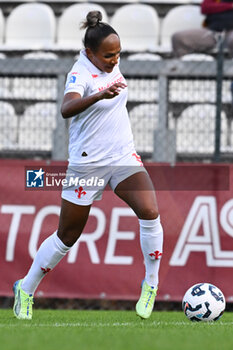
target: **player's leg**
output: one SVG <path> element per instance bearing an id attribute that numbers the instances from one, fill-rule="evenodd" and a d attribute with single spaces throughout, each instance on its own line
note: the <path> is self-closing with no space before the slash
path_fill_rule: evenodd
<path id="1" fill-rule="evenodd" d="M 13 288 L 15 296 L 14 313 L 17 318 L 26 319 L 32 319 L 32 311 L 33 295 L 40 282 L 47 273 L 55 267 L 66 254 L 79 237 L 80 236 L 87 221 L 91 205 L 80 206 L 63 199 L 62 200 L 60 219 L 58 231 L 56 231 L 42 243 L 26 276 L 22 280 L 16 281 Z"/>
<path id="2" fill-rule="evenodd" d="M 216 39 L 213 31 L 205 28 L 199 28 L 201 29 L 186 30 L 177 32 L 173 34 L 172 39 L 172 46 L 175 57 L 179 57 L 188 54 L 200 52 L 205 52 L 214 48 L 216 44 Z"/>
<path id="3" fill-rule="evenodd" d="M 119 183 L 115 189 L 115 193 L 131 207 L 139 218 L 140 232 L 140 242 L 145 264 L 145 279 L 142 285 L 142 291 L 141 296 L 136 306 L 137 314 L 143 318 L 147 318 L 151 315 L 158 286 L 158 277 L 160 264 L 160 260 L 162 256 L 163 236 L 163 231 L 160 219 L 155 192 L 149 175 L 145 172 L 137 172 L 136 174 L 132 175 Z"/>

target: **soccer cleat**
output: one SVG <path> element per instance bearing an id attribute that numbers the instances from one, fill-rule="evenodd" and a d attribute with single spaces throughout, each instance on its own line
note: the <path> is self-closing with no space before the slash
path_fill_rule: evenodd
<path id="1" fill-rule="evenodd" d="M 152 287 L 148 285 L 146 281 L 145 280 L 142 282 L 141 289 L 141 295 L 136 305 L 136 314 L 142 318 L 145 319 L 149 318 L 153 310 L 155 299 L 157 292 L 157 288 Z"/>
<path id="2" fill-rule="evenodd" d="M 22 290 L 21 286 L 23 279 L 16 281 L 13 286 L 13 290 L 15 297 L 15 299 L 13 309 L 14 315 L 19 319 L 31 320 L 32 318 L 32 312 L 33 298 L 32 294 L 28 294 Z"/>

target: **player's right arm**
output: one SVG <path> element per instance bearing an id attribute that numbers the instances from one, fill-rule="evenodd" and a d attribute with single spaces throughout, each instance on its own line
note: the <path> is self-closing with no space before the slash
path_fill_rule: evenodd
<path id="1" fill-rule="evenodd" d="M 116 83 L 110 87 L 90 96 L 82 97 L 80 93 L 74 92 L 70 92 L 66 93 L 63 99 L 62 105 L 61 108 L 61 113 L 64 119 L 69 118 L 74 116 L 82 112 L 95 103 L 103 99 L 109 99 L 113 98 L 118 95 L 119 95 L 121 89 L 125 88 L 127 86 L 123 83 Z"/>

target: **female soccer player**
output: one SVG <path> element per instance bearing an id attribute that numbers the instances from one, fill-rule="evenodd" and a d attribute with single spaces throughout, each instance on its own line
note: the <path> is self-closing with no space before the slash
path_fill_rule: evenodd
<path id="1" fill-rule="evenodd" d="M 20 319 L 32 319 L 33 294 L 46 273 L 55 267 L 71 248 L 81 234 L 87 221 L 90 209 L 94 200 L 100 196 L 104 188 L 108 183 L 117 195 L 131 207 L 139 219 L 140 233 L 140 242 L 145 264 L 145 277 L 141 287 L 141 296 L 136 305 L 136 314 L 145 319 L 150 316 L 153 308 L 158 286 L 158 276 L 160 261 L 162 254 L 163 231 L 160 221 L 155 193 L 151 180 L 134 148 L 133 139 L 126 106 L 127 98 L 127 87 L 126 82 L 119 69 L 118 61 L 121 49 L 119 36 L 111 26 L 102 22 L 102 14 L 97 11 L 90 11 L 82 27 L 86 29 L 84 40 L 85 49 L 80 53 L 80 57 L 68 75 L 61 111 L 63 118 L 71 118 L 69 146 L 69 163 L 67 171 L 67 180 L 73 176 L 87 180 L 93 175 L 104 180 L 104 184 L 100 186 L 95 186 L 90 189 L 86 186 L 77 186 L 73 182 L 62 189 L 62 203 L 58 230 L 46 239 L 41 245 L 27 274 L 23 279 L 16 281 L 13 288 L 15 296 L 15 300 L 13 309 L 16 317 Z"/>

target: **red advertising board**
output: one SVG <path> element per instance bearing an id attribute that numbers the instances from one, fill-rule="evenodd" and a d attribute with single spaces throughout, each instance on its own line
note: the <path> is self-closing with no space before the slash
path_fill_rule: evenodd
<path id="1" fill-rule="evenodd" d="M 173 167 L 157 164 L 145 164 L 156 188 L 162 224 L 164 229 L 164 252 L 161 264 L 158 300 L 180 301 L 188 287 L 199 282 L 209 282 L 218 286 L 224 293 L 227 301 L 233 301 L 233 197 L 232 193 L 233 175 L 233 165 L 177 165 Z M 112 191 L 106 190 L 101 201 L 94 202 L 87 225 L 80 239 L 55 269 L 46 276 L 38 288 L 36 295 L 46 297 L 123 299 L 136 300 L 140 292 L 140 284 L 144 276 L 143 256 L 140 249 L 138 219 L 129 207 L 124 204 Z M 60 208 L 60 190 L 43 190 L 39 188 L 26 188 L 27 177 L 25 172 L 29 169 L 43 169 L 47 167 L 66 167 L 66 162 L 44 162 L 16 160 L 0 160 L 0 180 L 0 296 L 11 296 L 14 281 L 24 276 L 29 268 L 41 242 L 56 230 L 58 224 Z"/>

